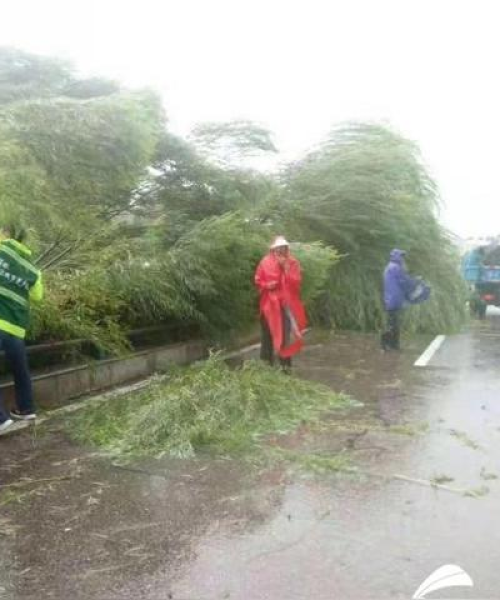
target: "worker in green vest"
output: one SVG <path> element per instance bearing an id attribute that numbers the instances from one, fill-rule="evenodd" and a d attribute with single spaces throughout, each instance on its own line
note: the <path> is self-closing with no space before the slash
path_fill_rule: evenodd
<path id="1" fill-rule="evenodd" d="M 30 250 L 24 245 L 26 231 L 21 225 L 10 225 L 1 229 L 0 254 L 0 347 L 13 374 L 15 386 L 16 408 L 9 413 L 6 409 L 0 396 L 0 434 L 13 425 L 13 419 L 29 421 L 36 419 L 32 390 L 32 385 L 26 349 L 24 340 L 29 323 L 30 309 L 30 301 L 41 301 L 43 294 L 41 273 L 32 263 Z"/>

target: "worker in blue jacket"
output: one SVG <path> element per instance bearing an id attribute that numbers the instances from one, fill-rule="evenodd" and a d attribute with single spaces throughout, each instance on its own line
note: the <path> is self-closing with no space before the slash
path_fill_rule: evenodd
<path id="1" fill-rule="evenodd" d="M 411 277 L 407 271 L 404 258 L 407 252 L 395 248 L 390 254 L 390 260 L 385 269 L 383 282 L 384 306 L 387 316 L 387 329 L 382 333 L 381 343 L 383 350 L 400 350 L 400 343 L 401 313 L 406 304 L 417 304 L 427 300 L 430 294 L 430 289 L 421 279 Z"/>

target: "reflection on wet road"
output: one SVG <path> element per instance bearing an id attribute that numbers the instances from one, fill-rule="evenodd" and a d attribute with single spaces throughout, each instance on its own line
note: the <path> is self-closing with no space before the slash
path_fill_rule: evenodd
<path id="1" fill-rule="evenodd" d="M 0 543 L 0 598 L 177 599 L 211 599 L 272 600 L 360 598 L 409 598 L 427 575 L 445 563 L 459 564 L 474 580 L 475 588 L 441 591 L 445 598 L 497 598 L 500 585 L 500 529 L 498 525 L 500 514 L 500 325 L 493 317 L 462 335 L 448 338 L 425 369 L 412 367 L 429 340 L 407 342 L 403 355 L 379 353 L 375 336 L 337 335 L 311 344 L 296 366 L 302 376 L 322 381 L 359 399 L 365 405 L 342 414 L 325 417 L 324 427 L 278 440 L 283 447 L 326 455 L 348 453 L 356 472 L 315 474 L 280 464 L 257 467 L 231 460 L 149 461 L 123 467 L 74 446 L 56 431 L 37 441 L 21 436 L 1 445 L 0 476 L 6 483 L 18 482 L 24 477 L 52 480 L 33 488 L 14 488 L 20 495 L 2 507 Z"/>

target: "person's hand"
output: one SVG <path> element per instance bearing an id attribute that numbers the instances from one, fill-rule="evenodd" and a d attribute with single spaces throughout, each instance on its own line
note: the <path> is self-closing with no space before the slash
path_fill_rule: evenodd
<path id="1" fill-rule="evenodd" d="M 285 272 L 288 272 L 289 268 L 289 261 L 287 256 L 283 255 L 278 255 L 278 260 L 280 265 Z"/>
<path id="2" fill-rule="evenodd" d="M 274 281 L 270 282 L 266 285 L 266 287 L 267 289 L 273 291 L 271 290 L 275 290 L 278 286 L 278 282 Z"/>

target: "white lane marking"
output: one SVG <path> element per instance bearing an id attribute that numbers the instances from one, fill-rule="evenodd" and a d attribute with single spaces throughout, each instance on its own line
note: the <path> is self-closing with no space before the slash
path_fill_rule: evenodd
<path id="1" fill-rule="evenodd" d="M 414 366 L 421 367 L 427 366 L 430 361 L 434 355 L 441 346 L 446 338 L 446 336 L 442 335 L 438 335 L 431 343 L 424 352 L 417 360 L 414 364 Z"/>

